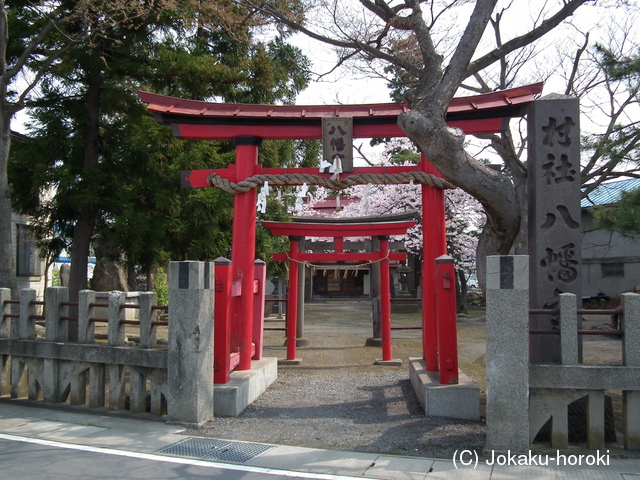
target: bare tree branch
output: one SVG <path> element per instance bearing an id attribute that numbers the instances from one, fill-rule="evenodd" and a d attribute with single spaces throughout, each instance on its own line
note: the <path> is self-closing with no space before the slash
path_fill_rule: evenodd
<path id="1" fill-rule="evenodd" d="M 445 71 L 441 84 L 441 93 L 443 100 L 447 100 L 447 105 L 457 90 L 462 81 L 468 76 L 466 72 L 472 57 L 476 50 L 478 44 L 483 35 L 492 13 L 498 0 L 478 0 L 465 30 L 461 38 L 449 64 Z"/>
<path id="2" fill-rule="evenodd" d="M 565 90 L 565 95 L 570 95 L 570 94 L 574 87 L 574 84 L 581 58 L 587 48 L 589 44 L 589 34 L 588 31 L 585 35 L 585 40 L 582 46 L 577 50 L 573 63 L 571 73 L 567 82 L 567 86 Z"/>
<path id="3" fill-rule="evenodd" d="M 543 21 L 540 25 L 529 32 L 513 39 L 500 46 L 479 59 L 474 61 L 469 64 L 466 72 L 466 78 L 484 69 L 504 57 L 508 54 L 522 47 L 530 44 L 548 33 L 556 27 L 563 21 L 570 16 L 582 5 L 593 0 L 565 0 L 565 5 L 555 15 Z"/>

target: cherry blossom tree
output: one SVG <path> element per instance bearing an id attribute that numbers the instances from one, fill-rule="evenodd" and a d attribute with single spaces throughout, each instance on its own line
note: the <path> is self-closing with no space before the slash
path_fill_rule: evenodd
<path id="1" fill-rule="evenodd" d="M 460 310 L 465 311 L 467 283 L 469 276 L 475 273 L 476 263 L 475 261 L 479 235 L 486 219 L 479 202 L 461 189 L 445 190 L 445 208 L 447 247 L 448 253 L 454 258 L 458 282 L 457 287 Z M 421 202 L 421 186 L 417 184 L 406 185 L 357 185 L 340 192 L 341 197 L 359 200 L 346 203 L 343 208 L 333 211 L 331 216 L 337 218 L 346 218 L 366 216 L 376 216 L 413 211 L 420 212 L 422 207 Z M 404 242 L 406 251 L 420 258 L 422 250 L 422 221 L 420 217 L 417 224 L 409 229 L 405 235 L 391 237 L 392 240 Z M 329 190 L 320 188 L 309 194 L 308 200 L 302 210 L 302 216 L 313 216 L 318 214 L 314 207 L 328 198 Z"/>

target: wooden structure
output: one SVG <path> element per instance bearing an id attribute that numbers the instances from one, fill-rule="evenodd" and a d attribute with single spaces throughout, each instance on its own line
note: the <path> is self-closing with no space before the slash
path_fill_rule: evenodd
<path id="1" fill-rule="evenodd" d="M 274 260 L 289 261 L 289 291 L 286 320 L 287 338 L 287 360 L 296 360 L 296 336 L 298 293 L 298 263 L 331 261 L 336 262 L 355 262 L 359 264 L 380 263 L 381 301 L 382 361 L 387 362 L 392 360 L 389 270 L 389 260 L 405 260 L 405 254 L 389 252 L 388 239 L 390 235 L 404 235 L 407 229 L 415 225 L 416 221 L 373 223 L 315 223 L 311 217 L 308 222 L 283 223 L 279 222 L 261 222 L 274 235 L 287 235 L 290 241 L 289 253 L 274 255 Z M 377 252 L 363 253 L 345 252 L 343 248 L 344 237 L 376 236 L 380 242 L 380 248 Z M 334 252 L 322 253 L 308 253 L 300 252 L 298 243 L 301 237 L 324 237 L 329 234 L 334 237 Z"/>
<path id="2" fill-rule="evenodd" d="M 250 370 L 253 353 L 254 275 L 257 187 L 268 181 L 272 186 L 312 184 L 338 189 L 361 183 L 408 183 L 412 180 L 422 182 L 423 237 L 422 294 L 423 357 L 428 371 L 439 372 L 437 336 L 436 293 L 435 280 L 436 267 L 435 259 L 446 253 L 444 203 L 443 188 L 451 187 L 424 157 L 418 165 L 405 167 L 374 167 L 354 168 L 352 172 L 342 174 L 339 180 L 332 180 L 330 173 L 318 173 L 318 169 L 267 169 L 257 164 L 258 150 L 264 140 L 322 139 L 322 117 L 353 117 L 353 138 L 385 138 L 406 136 L 397 125 L 398 115 L 409 110 L 408 104 L 347 105 L 331 106 L 285 106 L 225 104 L 188 100 L 141 92 L 140 97 L 159 123 L 171 125 L 176 137 L 192 140 L 232 140 L 236 148 L 236 162 L 225 169 L 190 171 L 182 174 L 183 186 L 188 188 L 219 187 L 235 194 L 232 245 L 232 262 L 235 282 L 240 290 L 239 296 L 232 298 L 231 349 L 239 352 L 238 370 Z M 460 128 L 467 134 L 496 133 L 507 129 L 509 118 L 523 116 L 528 105 L 542 90 L 542 83 L 494 93 L 454 99 L 449 106 L 446 120 L 450 126 Z M 441 383 L 457 383 L 457 371 L 440 372 Z"/>

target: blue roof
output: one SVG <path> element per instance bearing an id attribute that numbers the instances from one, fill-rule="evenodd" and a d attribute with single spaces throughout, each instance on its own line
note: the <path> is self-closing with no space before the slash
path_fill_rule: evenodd
<path id="1" fill-rule="evenodd" d="M 601 184 L 584 198 L 581 199 L 581 208 L 585 209 L 597 205 L 605 205 L 614 203 L 620 200 L 622 192 L 640 189 L 640 178 L 634 178 L 625 180 Z"/>

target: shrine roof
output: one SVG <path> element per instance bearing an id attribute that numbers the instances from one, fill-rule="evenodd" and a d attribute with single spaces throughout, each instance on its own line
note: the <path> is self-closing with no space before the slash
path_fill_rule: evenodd
<path id="1" fill-rule="evenodd" d="M 351 105 L 265 105 L 220 103 L 182 99 L 145 92 L 139 92 L 140 98 L 159 123 L 172 125 L 175 137 L 194 140 L 226 140 L 242 136 L 254 136 L 269 140 L 306 139 L 322 139 L 322 117 L 353 117 L 353 138 L 388 138 L 406 136 L 397 125 L 397 116 L 410 110 L 407 103 L 390 103 Z M 537 83 L 502 91 L 481 95 L 454 98 L 449 105 L 446 120 L 450 126 L 460 128 L 468 134 L 493 133 L 507 130 L 509 118 L 523 116 L 528 105 L 542 91 L 543 83 Z"/>

